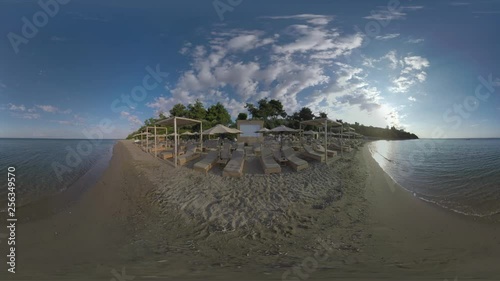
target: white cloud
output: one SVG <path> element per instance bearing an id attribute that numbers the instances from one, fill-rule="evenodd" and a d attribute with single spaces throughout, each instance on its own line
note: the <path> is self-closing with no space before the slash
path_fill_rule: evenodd
<path id="1" fill-rule="evenodd" d="M 427 74 L 424 70 L 430 66 L 430 63 L 427 59 L 420 56 L 408 56 L 401 60 L 403 67 L 401 71 L 399 76 L 392 81 L 393 86 L 388 89 L 395 93 L 406 93 L 415 84 L 424 82 L 426 80 Z"/>
<path id="2" fill-rule="evenodd" d="M 399 7 L 398 11 L 394 10 L 390 10 L 386 7 L 383 9 L 372 11 L 370 16 L 365 16 L 364 19 L 375 20 L 383 22 L 388 22 L 394 20 L 401 20 L 406 18 L 407 14 L 407 13 L 403 11 L 414 11 L 419 10 L 425 8 L 422 6 L 403 6 Z"/>
<path id="3" fill-rule="evenodd" d="M 386 59 L 390 61 L 390 68 L 395 69 L 397 68 L 399 63 L 400 63 L 398 59 L 397 60 L 397 55 L 396 51 L 392 50 L 393 51 L 389 51 L 382 59 Z"/>
<path id="4" fill-rule="evenodd" d="M 179 103 L 187 104 L 198 98 L 210 103 L 228 97 L 227 90 L 232 90 L 237 94 L 239 103 L 251 102 L 265 97 L 281 99 L 288 110 L 294 110 L 298 106 L 297 95 L 306 89 L 328 83 L 330 77 L 325 74 L 326 66 L 331 64 L 333 60 L 348 55 L 355 49 L 361 47 L 363 38 L 361 34 L 352 34 L 344 35 L 335 28 L 326 28 L 320 25 L 312 24 L 293 24 L 279 34 L 275 33 L 267 34 L 262 31 L 250 30 L 228 30 L 212 32 L 207 45 L 189 46 L 189 50 L 182 51 L 192 56 L 191 68 L 183 72 L 175 85 L 170 91 L 171 97 L 159 97 L 147 105 L 155 110 L 156 114 L 169 110 L 174 104 Z M 254 50 L 258 50 L 258 57 L 246 55 Z M 298 18 L 312 19 L 312 16 L 302 16 Z M 322 18 L 315 15 L 314 19 Z M 231 98 L 225 102 L 230 103 Z"/>
<path id="5" fill-rule="evenodd" d="M 40 115 L 36 113 L 17 112 L 16 112 L 12 112 L 12 116 L 18 118 L 30 120 L 39 119 L 40 117 Z"/>
<path id="6" fill-rule="evenodd" d="M 265 17 L 263 18 L 276 19 L 289 19 L 300 20 L 304 20 L 309 23 L 315 25 L 325 25 L 332 21 L 334 17 L 332 16 L 325 15 L 305 14 L 298 14 L 300 15 L 284 16 Z"/>
<path id="7" fill-rule="evenodd" d="M 26 111 L 26 107 L 23 105 L 19 105 L 9 104 L 9 110 L 14 111 L 19 111 L 23 112 Z"/>
<path id="8" fill-rule="evenodd" d="M 410 39 L 406 41 L 407 43 L 414 44 L 418 44 L 424 42 L 424 39 L 422 38 L 418 38 L 416 39 Z"/>
<path id="9" fill-rule="evenodd" d="M 376 36 L 375 39 L 378 40 L 385 40 L 383 41 L 393 39 L 398 37 L 401 35 L 398 33 L 394 33 L 392 34 L 388 34 L 381 36 Z"/>
<path id="10" fill-rule="evenodd" d="M 370 16 L 365 16 L 364 19 L 374 20 L 381 21 L 390 21 L 395 20 L 404 19 L 406 15 L 406 13 L 395 11 L 383 10 L 379 10 L 381 11 L 373 11 Z"/>
<path id="11" fill-rule="evenodd" d="M 403 73 L 400 82 L 405 85 L 403 80 L 410 77 L 416 81 L 407 83 L 418 83 L 419 79 L 417 75 L 425 76 L 426 65 L 409 55 L 406 63 L 404 57 L 400 57 L 394 49 L 378 59 L 358 56 L 363 39 L 362 34 L 346 34 L 336 27 L 323 25 L 320 18 L 286 17 L 295 20 L 303 20 L 298 24 L 292 24 L 282 30 L 267 31 L 234 29 L 226 30 L 224 26 L 210 33 L 207 43 L 197 45 L 185 44 L 180 51 L 191 59 L 189 68 L 184 70 L 172 87 L 166 87 L 168 94 L 157 98 L 146 104 L 158 114 L 167 113 L 176 103 L 189 104 L 198 98 L 208 105 L 220 101 L 234 118 L 239 112 L 246 112 L 244 106 L 246 102 L 255 102 L 262 98 L 280 99 L 289 114 L 307 105 L 316 113 L 321 111 L 329 113 L 331 118 L 338 116 L 371 125 L 384 126 L 388 124 L 401 125 L 404 115 L 398 113 L 396 108 L 385 104 L 378 81 L 368 80 L 368 74 L 383 65 L 401 73 L 405 66 L 411 68 L 411 73 Z M 346 59 L 352 52 L 362 59 L 359 65 Z M 365 71 L 364 67 L 370 67 L 370 72 Z M 280 16 L 271 19 L 286 19 Z M 126 112 L 122 118 L 129 118 Z"/>
<path id="12" fill-rule="evenodd" d="M 66 120 L 51 120 L 51 122 L 53 122 L 63 125 L 71 125 L 74 124 L 70 121 Z"/>
<path id="13" fill-rule="evenodd" d="M 493 83 L 493 87 L 500 87 L 500 78 L 496 78 L 493 82 L 492 85 Z"/>
<path id="14" fill-rule="evenodd" d="M 45 112 L 52 113 L 56 113 L 69 114 L 72 112 L 71 109 L 62 110 L 57 107 L 50 105 L 35 105 L 35 107 L 40 109 Z M 32 109 L 33 112 L 36 109 Z"/>
<path id="15" fill-rule="evenodd" d="M 125 111 L 121 111 L 120 114 L 121 118 L 126 119 L 129 121 L 132 126 L 138 125 L 142 125 L 143 123 L 136 115 L 132 115 L 131 113 Z"/>
<path id="16" fill-rule="evenodd" d="M 428 67 L 430 65 L 428 60 L 422 57 L 418 56 L 413 56 L 409 57 L 405 57 L 404 60 L 405 64 L 410 68 L 413 70 L 421 70 Z"/>
<path id="17" fill-rule="evenodd" d="M 407 100 L 409 100 L 413 102 L 417 101 L 415 100 L 417 99 L 411 96 L 407 98 L 409 99 Z"/>

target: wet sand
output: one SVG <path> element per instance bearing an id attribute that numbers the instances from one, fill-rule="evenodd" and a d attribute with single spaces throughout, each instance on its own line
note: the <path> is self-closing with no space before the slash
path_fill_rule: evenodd
<path id="1" fill-rule="evenodd" d="M 365 148 L 327 164 L 312 164 L 309 169 L 296 173 L 285 170 L 284 174 L 267 176 L 252 174 L 239 179 L 222 178 L 219 167 L 206 175 L 184 168 L 177 169 L 143 152 L 129 141 L 121 141 L 115 147 L 110 165 L 97 185 L 87 191 L 78 202 L 64 211 L 45 218 L 23 223 L 21 217 L 17 231 L 17 273 L 13 276 L 0 271 L 0 280 L 114 280 L 193 280 L 325 280 L 333 278 L 380 279 L 394 278 L 399 280 L 426 279 L 436 280 L 477 278 L 496 279 L 500 276 L 500 226 L 455 214 L 419 200 L 399 187 L 384 173 Z M 6 245 L 2 242 L 1 253 L 6 253 Z M 1 254 L 0 262 L 5 265 L 5 255 Z M 257 167 L 247 167 L 258 173 Z M 36 213 L 36 208 L 25 211 Z"/>

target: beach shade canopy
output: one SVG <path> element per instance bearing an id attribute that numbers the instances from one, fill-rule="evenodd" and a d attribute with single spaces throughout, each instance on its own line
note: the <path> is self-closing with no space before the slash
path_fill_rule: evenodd
<path id="1" fill-rule="evenodd" d="M 328 118 L 317 118 L 319 119 L 308 120 L 300 122 L 300 125 L 302 129 L 302 125 L 310 125 L 320 127 L 324 127 L 323 132 L 325 133 L 324 136 L 325 157 L 325 159 L 328 159 L 327 151 L 328 145 L 327 131 L 329 126 L 332 127 L 342 127 L 342 124 Z"/>
<path id="2" fill-rule="evenodd" d="M 302 126 L 303 125 L 322 126 L 324 126 L 326 123 L 328 126 L 335 127 L 341 127 L 342 125 L 342 124 L 333 120 L 326 118 L 317 118 L 319 119 L 308 120 L 300 122 Z"/>
<path id="3" fill-rule="evenodd" d="M 314 131 L 308 130 L 310 131 L 304 131 L 303 134 L 306 135 L 314 135 L 319 133 Z"/>
<path id="4" fill-rule="evenodd" d="M 266 128 L 261 128 L 261 129 L 255 132 L 256 133 L 268 133 L 270 130 Z"/>
<path id="5" fill-rule="evenodd" d="M 282 125 L 277 127 L 276 127 L 270 130 L 269 132 L 280 133 L 284 133 L 288 132 L 290 133 L 294 133 L 299 132 L 296 130 L 288 127 L 286 126 Z"/>
<path id="6" fill-rule="evenodd" d="M 173 116 L 175 117 L 170 117 L 156 122 L 156 126 L 157 125 L 168 127 L 174 127 L 174 166 L 177 167 L 178 157 L 178 130 L 179 127 L 196 125 L 199 124 L 200 126 L 200 133 L 202 130 L 202 121 L 197 120 L 188 118 Z M 200 135 L 201 150 L 203 149 L 203 145 L 202 143 L 201 136 Z"/>
<path id="7" fill-rule="evenodd" d="M 221 124 L 219 124 L 207 130 L 202 132 L 203 135 L 207 135 L 224 134 L 236 134 L 243 133 L 239 130 L 227 127 Z"/>
<path id="8" fill-rule="evenodd" d="M 280 126 L 276 127 L 270 130 L 269 132 L 272 133 L 280 133 L 280 135 L 284 134 L 285 133 L 296 133 L 299 131 L 285 126 L 283 125 Z M 283 139 L 281 136 L 281 142 L 280 144 L 282 148 L 283 146 Z"/>

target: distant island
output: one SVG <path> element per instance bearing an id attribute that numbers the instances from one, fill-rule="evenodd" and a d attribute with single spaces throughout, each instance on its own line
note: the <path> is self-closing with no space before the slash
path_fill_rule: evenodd
<path id="1" fill-rule="evenodd" d="M 263 120 L 266 128 L 272 128 L 283 125 L 299 130 L 299 125 L 301 121 L 312 120 L 318 118 L 328 118 L 327 113 L 321 112 L 316 116 L 309 107 L 303 107 L 299 111 L 292 114 L 287 114 L 283 107 L 281 101 L 273 99 L 269 100 L 266 98 L 258 101 L 256 105 L 247 102 L 245 107 L 252 118 L 248 118 L 248 114 L 243 112 L 239 114 L 236 120 Z M 157 121 L 166 118 L 168 116 L 185 117 L 203 121 L 203 128 L 209 128 L 214 126 L 220 124 L 235 128 L 237 123 L 232 120 L 228 111 L 221 103 L 215 104 L 206 109 L 201 101 L 197 100 L 193 104 L 185 105 L 179 103 L 173 106 L 167 115 L 163 113 L 159 114 L 160 119 L 150 118 L 144 121 L 144 125 L 128 135 L 126 139 L 132 139 L 134 135 L 144 131 L 146 127 L 153 127 Z M 356 122 L 352 124 L 345 122 L 340 119 L 335 120 L 343 125 L 344 130 L 351 128 L 368 139 L 402 140 L 409 139 L 418 139 L 418 136 L 403 129 L 398 129 L 393 126 L 384 128 L 363 125 Z M 306 126 L 305 130 L 313 130 L 314 128 Z M 164 134 L 165 132 L 160 129 L 157 134 Z M 189 130 L 195 128 L 184 128 L 184 130 Z"/>

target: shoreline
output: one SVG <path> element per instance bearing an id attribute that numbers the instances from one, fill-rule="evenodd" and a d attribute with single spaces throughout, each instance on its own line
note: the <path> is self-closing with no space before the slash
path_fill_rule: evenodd
<path id="1" fill-rule="evenodd" d="M 97 185 L 97 184 L 102 178 L 104 173 L 109 167 L 113 155 L 114 145 L 105 157 L 101 158 L 95 163 L 82 175 L 71 183 L 70 186 L 55 193 L 45 195 L 42 197 L 26 202 L 21 205 L 17 206 L 17 212 L 19 216 L 24 218 L 24 221 L 39 220 L 61 212 L 69 208 L 79 201 L 84 194 L 91 188 Z M 4 212 L 0 212 L 0 217 L 1 217 Z"/>
<path id="2" fill-rule="evenodd" d="M 448 280 L 471 278 L 495 278 L 500 272 L 496 265 L 500 257 L 500 226 L 469 219 L 462 215 L 455 214 L 414 197 L 401 187 L 391 189 L 394 183 L 371 156 L 366 146 L 343 160 L 338 159 L 327 165 L 314 165 L 300 174 L 287 173 L 268 177 L 245 177 L 241 179 L 227 179 L 215 174 L 203 175 L 184 167 L 176 169 L 144 152 L 128 141 L 120 141 L 115 144 L 109 165 L 96 185 L 86 190 L 75 204 L 56 214 L 29 222 L 21 221 L 18 227 L 19 269 L 13 280 L 25 280 L 36 276 L 38 280 L 78 280 L 109 280 L 113 278 L 112 270 L 119 272 L 125 267 L 127 275 L 142 281 L 144 277 L 199 280 L 281 280 L 286 272 L 287 280 L 307 276 L 307 280 L 335 278 L 366 279 L 383 278 Z M 253 214 L 257 220 L 253 223 L 237 223 L 234 229 L 223 228 L 217 219 L 225 217 L 225 222 L 237 222 L 246 216 L 228 216 L 248 204 L 237 198 L 248 198 L 250 205 L 263 206 L 267 202 L 283 202 L 261 211 L 249 209 L 240 214 Z M 304 271 L 303 263 L 322 249 L 326 249 L 326 259 L 318 261 L 314 271 Z M 297 185 L 297 175 L 317 177 L 320 173 L 328 173 L 326 177 L 310 181 L 308 186 Z M 324 200 L 329 203 L 320 209 L 313 207 Z M 214 200 L 198 201 L 200 193 L 205 199 L 215 195 Z M 334 187 L 335 193 L 331 194 L 321 185 Z M 277 192 L 285 197 L 266 197 Z M 207 184 L 204 194 L 197 188 Z M 6 259 L 2 254 L 0 263 Z"/>
<path id="3" fill-rule="evenodd" d="M 370 174 L 367 179 L 366 197 L 372 204 L 370 211 L 372 215 L 370 219 L 375 239 L 385 243 L 372 243 L 370 247 L 373 254 L 378 255 L 382 264 L 392 266 L 395 271 L 391 272 L 391 276 L 400 272 L 401 277 L 405 277 L 404 272 L 408 271 L 426 278 L 430 274 L 442 279 L 465 278 L 496 278 L 500 272 L 496 265 L 500 259 L 500 224 L 457 213 L 416 197 L 397 183 L 385 172 L 371 155 L 369 148 L 365 147 L 363 153 Z M 420 248 L 412 244 L 417 244 Z"/>
<path id="4" fill-rule="evenodd" d="M 382 158 L 386 161 L 392 162 L 393 160 L 387 158 L 381 154 L 377 152 L 373 152 L 371 148 L 367 145 L 366 148 L 368 150 L 371 157 L 377 163 L 380 168 L 391 180 L 392 188 L 399 188 L 405 191 L 419 199 L 435 207 L 451 212 L 451 213 L 461 215 L 474 220 L 481 220 L 488 223 L 500 223 L 500 211 L 494 211 L 488 214 L 484 214 L 470 213 L 452 208 L 434 201 L 430 199 L 426 199 L 423 195 L 416 193 L 410 189 L 399 183 L 383 168 L 381 163 L 372 155 L 376 153 Z M 366 142 L 366 145 L 371 143 L 374 141 L 369 141 L 371 142 Z"/>

